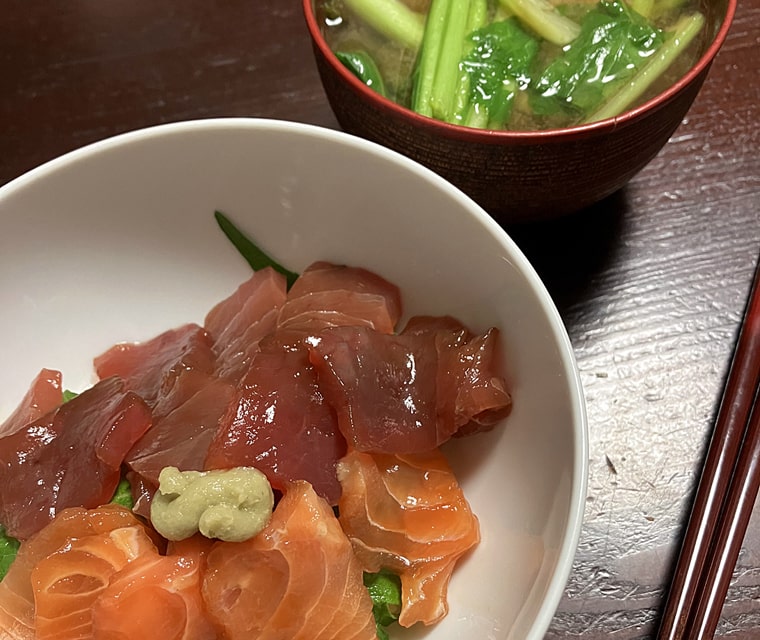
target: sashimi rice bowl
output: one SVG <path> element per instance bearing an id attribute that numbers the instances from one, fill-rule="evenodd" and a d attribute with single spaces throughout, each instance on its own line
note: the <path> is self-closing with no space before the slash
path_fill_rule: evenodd
<path id="1" fill-rule="evenodd" d="M 209 639 L 543 638 L 568 580 L 579 536 L 586 490 L 587 437 L 583 396 L 569 338 L 547 291 L 517 246 L 477 204 L 431 171 L 384 147 L 335 131 L 270 119 L 215 119 L 158 126 L 118 136 L 55 159 L 0 188 L 0 329 L 5 337 L 0 357 L 0 639 L 113 638 Z"/>

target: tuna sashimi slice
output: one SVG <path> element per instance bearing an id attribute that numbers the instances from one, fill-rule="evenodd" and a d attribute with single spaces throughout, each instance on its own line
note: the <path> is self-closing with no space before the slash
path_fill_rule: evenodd
<path id="1" fill-rule="evenodd" d="M 173 402 L 162 401 L 160 416 L 164 415 L 184 402 L 194 391 L 184 394 L 180 392 L 184 378 L 196 372 L 213 374 L 216 363 L 211 337 L 204 329 L 196 324 L 190 323 L 176 329 L 169 330 L 146 342 L 117 344 L 94 359 L 95 369 L 101 379 L 116 375 L 125 379 L 129 389 L 136 392 L 153 408 L 162 398 L 171 397 Z"/>
<path id="2" fill-rule="evenodd" d="M 92 536 L 99 536 L 121 528 L 139 525 L 137 518 L 127 510 L 114 504 L 90 510 L 76 507 L 61 511 L 53 521 L 28 540 L 23 542 L 14 561 L 5 577 L 0 584 L 0 636 L 19 640 L 35 638 L 35 589 L 32 582 L 32 573 L 40 562 L 66 546 L 71 539 L 82 539 Z M 78 574 L 85 575 L 85 569 Z"/>
<path id="3" fill-rule="evenodd" d="M 157 483 L 160 472 L 165 466 L 175 466 L 182 470 L 202 470 L 208 447 L 217 429 L 217 424 L 222 414 L 226 411 L 233 396 L 235 389 L 231 384 L 218 378 L 211 378 L 199 390 L 181 405 L 155 423 L 129 451 L 126 460 L 129 466 L 153 483 Z"/>
<path id="4" fill-rule="evenodd" d="M 93 508 L 109 501 L 119 481 L 122 462 L 128 451 L 151 425 L 151 412 L 139 396 L 127 390 L 124 381 L 116 376 L 101 381 L 71 400 L 12 434 L 0 439 L 0 520 L 10 535 L 19 539 L 26 539 L 50 522 L 59 511 L 68 507 L 79 506 Z"/>
<path id="5" fill-rule="evenodd" d="M 205 464 L 206 470 L 252 465 L 265 473 L 274 488 L 281 489 L 289 482 L 302 479 L 310 482 L 318 494 L 335 504 L 340 494 L 340 487 L 335 472 L 335 463 L 346 451 L 345 441 L 338 428 L 334 412 L 322 397 L 304 342 L 304 333 L 280 331 L 263 341 L 248 371 L 241 381 L 228 410 L 220 421 L 218 430 L 210 446 Z"/>
<path id="6" fill-rule="evenodd" d="M 282 305 L 286 298 L 286 281 L 284 276 L 269 267 L 255 272 L 229 296 L 215 305 L 207 314 L 204 321 L 204 327 L 213 337 L 216 352 L 222 351 L 251 325 L 257 322 L 269 311 Z"/>
<path id="7" fill-rule="evenodd" d="M 43 368 L 33 381 L 29 389 L 16 409 L 0 426 L 0 437 L 8 435 L 20 429 L 29 423 L 52 411 L 62 403 L 62 375 L 60 371 Z"/>
<path id="8" fill-rule="evenodd" d="M 435 342 L 439 362 L 437 374 L 439 415 L 453 415 L 456 431 L 454 435 L 459 436 L 490 430 L 511 412 L 511 396 L 500 367 L 501 355 L 498 329 L 492 328 L 481 334 L 475 335 L 457 320 L 449 316 L 437 317 L 418 316 L 410 319 L 403 331 L 402 335 L 413 335 Z"/>
<path id="9" fill-rule="evenodd" d="M 309 266 L 295 282 L 288 293 L 288 303 L 300 297 L 318 293 L 340 291 L 362 294 L 365 301 L 373 301 L 369 307 L 374 310 L 371 319 L 376 317 L 379 325 L 394 328 L 402 314 L 401 294 L 398 287 L 376 274 L 363 268 L 341 265 L 320 261 Z M 350 295 L 344 299 L 344 306 L 326 307 L 326 310 L 345 312 L 348 316 L 357 314 L 351 311 Z M 384 302 L 382 310 L 376 306 L 377 297 L 382 298 Z M 349 301 L 349 306 L 345 308 L 345 301 Z M 354 300 L 362 300 L 361 296 Z M 374 315 L 379 311 L 380 315 Z"/>
<path id="10" fill-rule="evenodd" d="M 436 450 L 429 453 L 405 455 L 371 454 L 352 451 L 338 463 L 338 472 L 343 491 L 339 504 L 340 523 L 352 543 L 355 553 L 365 571 L 376 572 L 384 567 L 400 576 L 402 588 L 402 606 L 399 622 L 405 628 L 420 621 L 427 626 L 438 621 L 448 613 L 447 590 L 452 572 L 458 559 L 480 541 L 478 520 L 472 512 L 443 454 Z"/>
<path id="11" fill-rule="evenodd" d="M 93 640 L 133 639 L 148 640 L 215 640 L 218 636 L 207 616 L 201 594 L 201 576 L 206 556 L 212 542 L 199 535 L 176 544 L 163 556 L 155 550 L 148 550 L 112 576 L 107 587 L 99 594 L 92 607 L 92 622 Z"/>
<path id="12" fill-rule="evenodd" d="M 259 348 L 259 342 L 276 329 L 279 309 L 273 308 L 260 319 L 247 327 L 240 335 L 226 344 L 222 350 L 217 353 L 217 366 L 216 371 L 219 376 L 234 383 L 238 382 L 249 368 L 252 360 Z"/>
<path id="13" fill-rule="evenodd" d="M 387 299 L 382 295 L 344 290 L 330 290 L 305 294 L 288 300 L 280 310 L 278 326 L 282 328 L 316 331 L 323 327 L 348 326 L 368 326 L 382 333 L 393 333 L 397 319 L 391 316 Z"/>
<path id="14" fill-rule="evenodd" d="M 436 394 L 437 356 L 434 343 L 411 336 L 384 335 L 363 327 L 341 327 L 322 331 L 310 347 L 310 360 L 316 369 L 320 389 L 337 414 L 339 427 L 350 446 L 358 450 L 392 452 L 428 451 L 450 438 L 455 430 L 453 421 L 437 414 Z"/>
<path id="15" fill-rule="evenodd" d="M 137 442 L 128 453 L 125 460 L 131 470 L 140 475 L 143 483 L 149 486 L 157 486 L 160 472 L 165 466 L 174 466 L 182 470 L 202 470 L 209 446 L 216 432 L 219 420 L 227 409 L 234 395 L 235 387 L 230 383 L 219 378 L 207 377 L 206 383 L 200 385 L 198 391 L 181 405 L 157 421 Z M 141 515 L 148 515 L 148 504 L 141 502 L 135 505 Z"/>
<path id="16" fill-rule="evenodd" d="M 466 425 L 469 432 L 490 428 L 508 413 L 511 400 L 497 366 L 495 330 L 472 338 L 465 328 L 455 330 L 439 327 L 443 320 L 426 330 L 417 330 L 395 335 L 381 334 L 365 327 L 338 327 L 321 331 L 309 342 L 310 360 L 317 372 L 319 388 L 337 414 L 339 427 L 351 447 L 361 451 L 392 453 L 409 453 L 429 451 L 441 445 Z"/>
<path id="17" fill-rule="evenodd" d="M 216 542 L 208 557 L 202 592 L 209 614 L 227 640 L 325 640 L 330 637 L 345 640 L 376 640 L 376 631 L 371 600 L 362 580 L 362 570 L 330 506 L 316 494 L 307 482 L 296 482 L 287 487 L 268 525 L 259 535 L 243 543 Z M 336 626 L 343 628 L 336 636 Z"/>

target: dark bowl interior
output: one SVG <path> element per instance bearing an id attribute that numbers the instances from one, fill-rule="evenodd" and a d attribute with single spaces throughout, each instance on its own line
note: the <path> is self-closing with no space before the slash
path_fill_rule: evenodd
<path id="1" fill-rule="evenodd" d="M 384 145 L 425 165 L 464 191 L 500 222 L 518 222 L 555 217 L 580 210 L 617 191 L 656 156 L 682 121 L 701 88 L 714 58 L 724 41 L 734 13 L 737 0 L 705 0 L 704 6 L 711 43 L 696 64 L 675 85 L 644 104 L 617 117 L 582 126 L 534 132 L 484 131 L 448 124 L 422 116 L 383 97 L 363 84 L 338 61 L 321 33 L 314 11 L 314 0 L 303 0 L 303 9 L 311 38 L 317 66 L 326 95 L 340 125 L 345 131 Z"/>

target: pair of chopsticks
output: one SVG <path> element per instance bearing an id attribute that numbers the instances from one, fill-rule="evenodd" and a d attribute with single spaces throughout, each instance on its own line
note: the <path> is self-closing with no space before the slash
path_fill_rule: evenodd
<path id="1" fill-rule="evenodd" d="M 708 450 L 663 614 L 658 635 L 659 640 L 704 640 L 714 636 L 760 484 L 760 260 L 756 266 L 748 301 Z"/>

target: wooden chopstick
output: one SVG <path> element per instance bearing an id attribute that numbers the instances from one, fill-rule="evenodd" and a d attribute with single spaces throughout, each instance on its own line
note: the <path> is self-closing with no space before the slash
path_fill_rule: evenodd
<path id="1" fill-rule="evenodd" d="M 730 579 L 749 519 L 749 514 L 744 512 L 748 499 L 750 513 L 760 482 L 760 473 L 757 469 L 760 452 L 760 428 L 757 424 L 760 409 L 754 408 L 760 382 L 760 258 L 756 265 L 749 297 L 725 386 L 723 395 L 692 507 L 658 633 L 659 640 L 704 639 L 713 635 L 694 635 L 717 623 Z M 746 474 L 741 477 L 734 472 Z"/>
<path id="2" fill-rule="evenodd" d="M 760 402 L 757 392 L 748 429 L 734 473 L 723 515 L 724 517 L 713 544 L 708 564 L 704 573 L 699 598 L 689 620 L 688 638 L 712 638 L 715 632 L 745 534 L 752 512 L 760 483 Z"/>

